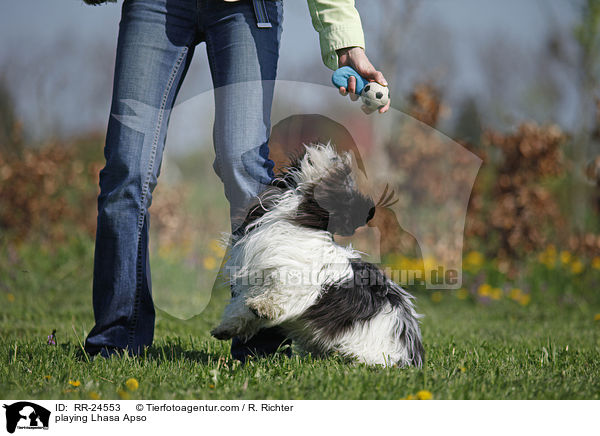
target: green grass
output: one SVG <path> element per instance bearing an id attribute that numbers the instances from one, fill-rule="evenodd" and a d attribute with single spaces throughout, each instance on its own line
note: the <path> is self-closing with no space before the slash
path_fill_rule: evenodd
<path id="1" fill-rule="evenodd" d="M 216 323 L 225 304 L 227 291 L 216 290 L 208 307 L 199 315 L 185 322 L 158 311 L 154 344 L 144 356 L 87 360 L 80 350 L 80 343 L 92 326 L 91 287 L 93 243 L 86 239 L 73 238 L 69 243 L 53 248 L 29 244 L 16 248 L 0 247 L 0 396 L 4 399 L 85 399 L 90 398 L 205 399 L 400 399 L 423 390 L 430 391 L 436 399 L 600 399 L 600 322 L 593 319 L 600 309 L 595 291 L 600 279 L 597 269 L 587 271 L 575 278 L 559 270 L 549 272 L 536 265 L 517 281 L 531 292 L 531 303 L 523 307 L 506 297 L 496 301 L 480 301 L 472 295 L 461 301 L 455 292 L 443 292 L 441 301 L 434 303 L 427 292 L 417 293 L 418 310 L 425 315 L 422 326 L 427 361 L 423 369 L 376 368 L 347 362 L 337 357 L 317 359 L 295 353 L 292 358 L 278 357 L 254 360 L 243 366 L 229 357 L 229 344 L 212 339 L 208 332 Z M 46 346 L 46 337 L 53 329 L 57 330 L 58 346 Z M 138 390 L 130 391 L 124 382 L 133 377 L 139 382 Z M 502 275 L 495 274 L 493 286 L 501 285 Z M 480 276 L 466 277 L 474 284 Z M 79 386 L 72 386 L 68 381 L 79 382 Z M 160 258 L 153 262 L 160 269 Z"/>

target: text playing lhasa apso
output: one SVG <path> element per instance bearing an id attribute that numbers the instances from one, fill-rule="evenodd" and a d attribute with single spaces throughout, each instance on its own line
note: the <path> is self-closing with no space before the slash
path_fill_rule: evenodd
<path id="1" fill-rule="evenodd" d="M 225 340 L 237 336 L 247 340 L 263 328 L 277 325 L 304 350 L 320 355 L 335 352 L 368 364 L 422 366 L 424 355 L 418 319 L 412 301 L 412 296 L 385 276 L 377 266 L 361 260 L 360 254 L 349 247 L 340 246 L 334 241 L 333 234 L 350 235 L 374 216 L 375 206 L 373 200 L 359 191 L 352 170 L 352 156 L 348 153 L 338 154 L 331 145 L 311 145 L 259 196 L 256 204 L 251 207 L 243 224 L 232 236 L 230 255 L 225 268 L 231 281 L 232 297 L 224 312 L 221 323 L 211 332 L 214 337 Z"/>

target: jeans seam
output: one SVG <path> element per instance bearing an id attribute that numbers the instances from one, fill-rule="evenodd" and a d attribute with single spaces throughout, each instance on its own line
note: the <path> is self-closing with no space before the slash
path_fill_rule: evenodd
<path id="1" fill-rule="evenodd" d="M 142 186 L 140 210 L 138 216 L 137 247 L 136 278 L 136 285 L 132 317 L 128 334 L 128 346 L 135 352 L 134 348 L 135 334 L 139 313 L 139 307 L 141 299 L 141 293 L 143 273 L 142 255 L 142 234 L 145 217 L 147 213 L 146 203 L 146 199 L 148 192 L 155 159 L 164 119 L 165 110 L 167 103 L 175 78 L 188 51 L 188 47 L 184 46 L 173 67 L 164 92 L 159 109 L 157 123 L 154 134 L 149 161 L 144 182 Z"/>
<path id="2" fill-rule="evenodd" d="M 205 40 L 207 47 L 207 56 L 209 59 L 209 63 L 211 66 L 211 71 L 213 67 L 215 70 L 211 72 L 212 77 L 218 77 L 218 71 L 214 57 L 214 46 L 211 38 L 208 32 L 207 32 Z M 221 156 L 219 152 L 219 148 L 215 143 L 214 147 L 215 154 L 215 159 L 218 169 L 218 173 L 219 177 L 224 177 L 222 168 L 221 163 Z M 214 79 L 213 81 L 213 96 L 216 100 L 217 87 L 214 86 Z M 216 125 L 217 104 L 215 100 L 215 123 Z M 213 133 L 215 127 L 213 125 Z"/>

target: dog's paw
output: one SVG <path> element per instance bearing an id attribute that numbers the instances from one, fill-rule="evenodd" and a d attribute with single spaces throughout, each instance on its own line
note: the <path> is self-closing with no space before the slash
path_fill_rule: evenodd
<path id="1" fill-rule="evenodd" d="M 266 298 L 259 296 L 247 298 L 246 304 L 250 311 L 259 318 L 270 320 L 275 320 L 283 315 L 283 310 L 278 306 L 272 303 L 272 301 Z"/>

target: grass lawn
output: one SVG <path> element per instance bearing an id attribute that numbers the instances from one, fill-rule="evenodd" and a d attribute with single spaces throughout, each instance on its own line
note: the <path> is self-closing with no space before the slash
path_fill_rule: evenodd
<path id="1" fill-rule="evenodd" d="M 229 357 L 229 344 L 211 338 L 207 332 L 216 324 L 226 301 L 227 291 L 215 292 L 209 306 L 199 315 L 186 322 L 158 312 L 154 344 L 143 357 L 87 360 L 80 350 L 80 343 L 93 325 L 91 302 L 92 242 L 86 239 L 75 239 L 65 245 L 52 249 L 25 244 L 18 249 L 0 248 L 0 396 L 4 399 L 122 399 L 402 399 L 426 390 L 436 399 L 600 399 L 600 319 L 600 300 L 595 292 L 600 286 L 600 270 L 586 266 L 583 272 L 572 274 L 559 268 L 547 272 L 539 264 L 518 278 L 531 297 L 520 304 L 508 298 L 509 286 L 496 299 L 479 298 L 476 291 L 430 293 L 422 291 L 417 294 L 418 311 L 426 316 L 421 324 L 427 361 L 423 369 L 375 368 L 346 362 L 339 358 L 317 359 L 295 353 L 292 358 L 278 357 L 255 360 L 243 366 Z M 502 289 L 502 275 L 487 273 L 485 277 Z M 46 338 L 53 329 L 57 330 L 57 346 L 46 345 Z M 481 276 L 471 275 L 464 284 L 480 290 L 472 284 Z M 160 258 L 153 263 L 160 268 Z"/>

